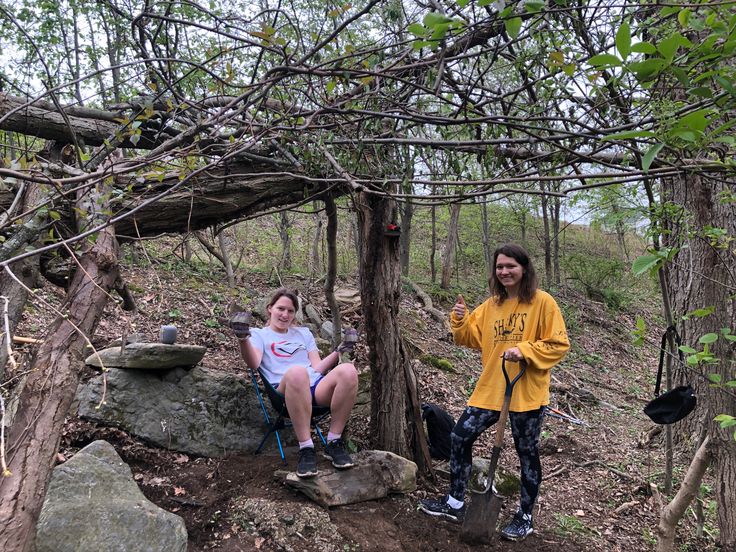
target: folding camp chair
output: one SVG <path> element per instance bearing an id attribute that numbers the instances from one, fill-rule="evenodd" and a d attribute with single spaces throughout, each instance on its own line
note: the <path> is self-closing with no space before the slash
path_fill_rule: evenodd
<path id="1" fill-rule="evenodd" d="M 284 464 L 287 464 L 279 431 L 292 426 L 286 406 L 284 395 L 278 392 L 259 369 L 256 376 L 256 370 L 250 370 L 253 386 L 256 392 L 265 420 L 267 431 L 256 450 L 255 454 L 260 453 L 270 436 L 275 434 L 281 458 Z M 330 413 L 329 407 L 317 406 L 312 405 L 311 427 L 315 429 L 322 442 L 326 447 L 326 439 L 317 424 L 323 421 Z M 274 419 L 268 412 L 258 382 L 259 375 L 263 387 L 276 414 Z"/>

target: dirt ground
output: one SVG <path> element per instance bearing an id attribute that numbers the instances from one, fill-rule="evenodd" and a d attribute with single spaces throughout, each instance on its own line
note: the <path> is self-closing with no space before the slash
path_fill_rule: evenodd
<path id="1" fill-rule="evenodd" d="M 656 364 L 656 345 L 653 341 L 640 350 L 630 347 L 630 331 L 641 314 L 654 324 L 656 307 L 649 312 L 611 314 L 602 306 L 570 293 L 557 295 L 565 315 L 574 348 L 553 374 L 553 406 L 584 421 L 583 426 L 553 418 L 546 418 L 541 444 L 544 480 L 535 512 L 535 533 L 522 543 L 499 541 L 484 549 L 511 551 L 653 551 L 659 510 L 649 491 L 650 481 L 661 485 L 663 468 L 661 436 L 640 410 L 651 392 Z M 471 549 L 459 543 L 459 526 L 417 512 L 418 499 L 446 493 L 447 481 L 438 471 L 436 480 L 421 479 L 414 493 L 322 511 L 302 495 L 284 486 L 274 473 L 284 467 L 274 448 L 259 456 L 247 454 L 222 458 L 203 458 L 150 447 L 122 431 L 70 417 L 63 434 L 60 459 L 67 458 L 94 439 L 107 439 L 130 466 L 138 485 L 151 501 L 185 519 L 189 537 L 189 551 L 221 550 L 226 552 L 260 550 L 417 551 L 462 551 Z M 121 335 L 122 328 L 154 336 L 159 325 L 170 321 L 172 309 L 176 308 L 180 341 L 208 346 L 203 365 L 213 368 L 241 371 L 241 364 L 227 329 L 216 323 L 203 324 L 203 320 L 222 320 L 225 300 L 214 287 L 170 278 L 162 271 L 153 279 L 146 271 L 134 269 L 125 274 L 129 284 L 153 291 L 139 297 L 139 313 L 122 315 L 111 308 L 94 339 L 99 346 Z M 480 367 L 479 354 L 454 346 L 445 326 L 431 319 L 409 295 L 402 305 L 402 329 L 416 359 L 422 401 L 439 403 L 457 419 Z M 326 523 L 328 536 L 311 526 L 282 535 L 253 512 L 252 504 L 270 504 L 286 512 L 312 512 Z M 357 405 L 345 436 L 359 449 L 369 448 L 368 424 L 369 404 Z M 690 513 L 680 528 L 681 550 L 715 550 L 712 539 L 696 540 Z M 508 434 L 500 465 L 515 473 L 519 466 Z M 475 455 L 489 457 L 493 433 L 489 432 L 476 445 Z M 517 497 L 508 497 L 501 518 L 503 523 L 515 512 Z M 269 288 L 267 283 L 249 282 L 249 297 Z M 432 357 L 450 360 L 452 368 L 440 369 L 430 365 Z M 356 365 L 364 372 L 365 349 L 356 349 Z M 295 451 L 287 451 L 288 469 L 295 469 Z M 360 327 L 359 312 L 347 313 L 351 324 Z M 295 519 L 289 514 L 280 521 L 286 528 Z M 33 320 L 24 327 L 33 336 Z M 331 469 L 324 459 L 319 469 Z M 252 510 L 242 509 L 247 501 Z"/>

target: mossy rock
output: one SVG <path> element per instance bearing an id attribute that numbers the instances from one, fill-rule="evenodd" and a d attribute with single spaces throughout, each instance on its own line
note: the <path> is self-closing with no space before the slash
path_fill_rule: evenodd
<path id="1" fill-rule="evenodd" d="M 419 360 L 423 363 L 434 367 L 446 372 L 452 373 L 456 373 L 455 367 L 449 360 L 442 358 L 429 354 L 424 354 L 419 357 Z"/>
<path id="2" fill-rule="evenodd" d="M 512 496 L 519 493 L 521 485 L 519 475 L 500 467 L 496 469 L 495 479 L 495 483 L 498 493 L 504 496 Z"/>

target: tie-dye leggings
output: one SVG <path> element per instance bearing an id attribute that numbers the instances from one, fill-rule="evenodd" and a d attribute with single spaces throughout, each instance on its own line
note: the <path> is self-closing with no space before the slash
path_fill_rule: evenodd
<path id="1" fill-rule="evenodd" d="M 542 409 L 524 412 L 510 412 L 509 416 L 515 446 L 521 465 L 521 510 L 530 515 L 540 487 L 542 473 L 538 447 L 543 417 Z M 464 501 L 472 465 L 472 446 L 480 434 L 498 421 L 501 412 L 472 407 L 467 407 L 455 426 L 451 435 L 451 448 L 450 471 L 451 478 L 450 493 L 457 500 Z"/>

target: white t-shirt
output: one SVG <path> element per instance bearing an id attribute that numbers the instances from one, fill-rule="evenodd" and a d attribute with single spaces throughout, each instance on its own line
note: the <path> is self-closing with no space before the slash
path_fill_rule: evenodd
<path id="1" fill-rule="evenodd" d="M 310 377 L 310 386 L 315 384 L 317 380 L 321 375 L 312 368 L 307 353 L 318 350 L 315 339 L 309 329 L 304 327 L 290 327 L 286 334 L 277 332 L 268 327 L 252 329 L 250 341 L 253 347 L 263 352 L 263 356 L 259 367 L 272 385 L 277 386 L 289 368 L 296 365 L 306 366 Z"/>

